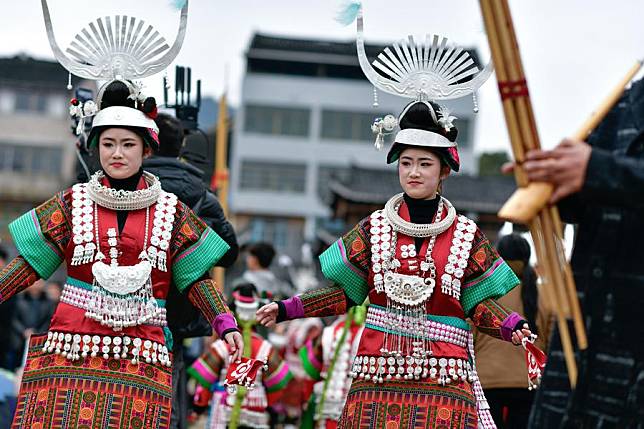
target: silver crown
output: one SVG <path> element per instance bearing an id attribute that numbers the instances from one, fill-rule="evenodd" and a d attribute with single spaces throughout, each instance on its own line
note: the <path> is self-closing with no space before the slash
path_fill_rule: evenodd
<path id="1" fill-rule="evenodd" d="M 66 51 L 69 57 L 61 50 L 55 38 L 47 1 L 41 0 L 42 9 L 49 43 L 56 58 L 69 72 L 82 78 L 96 80 L 128 80 L 139 79 L 153 75 L 163 70 L 175 59 L 181 48 L 185 37 L 187 23 L 188 1 L 186 0 L 181 10 L 179 29 L 175 41 L 170 48 L 165 39 L 150 25 L 145 26 L 145 22 L 134 17 L 122 16 L 99 18 L 77 34 Z"/>
<path id="2" fill-rule="evenodd" d="M 362 8 L 360 8 L 357 17 L 357 51 L 360 65 L 367 78 L 374 86 L 383 91 L 394 95 L 423 101 L 428 100 L 436 101 L 459 98 L 472 94 L 475 98 L 475 92 L 490 77 L 493 67 L 491 60 L 481 72 L 467 51 L 460 47 L 449 45 L 446 37 L 426 35 L 424 42 L 417 40 L 412 36 L 395 43 L 390 47 L 386 47 L 370 65 L 366 54 L 364 42 Z M 457 83 L 471 76 L 471 80 L 463 83 Z M 474 111 L 478 110 L 474 97 Z"/>

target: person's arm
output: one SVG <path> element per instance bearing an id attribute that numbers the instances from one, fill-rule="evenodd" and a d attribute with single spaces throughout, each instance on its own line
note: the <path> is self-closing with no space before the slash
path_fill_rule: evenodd
<path id="1" fill-rule="evenodd" d="M 587 143 L 565 138 L 554 150 L 537 150 L 528 152 L 524 168 L 530 181 L 551 183 L 554 187 L 550 203 L 556 203 L 565 198 L 576 195 L 583 201 L 601 205 L 611 205 L 627 207 L 644 207 L 644 159 L 623 155 L 597 147 L 592 147 Z"/>
<path id="2" fill-rule="evenodd" d="M 644 207 L 644 159 L 620 155 L 598 148 L 593 148 L 588 162 L 585 180 L 580 193 L 585 199 L 601 204 L 606 204 L 630 207 Z"/>
<path id="3" fill-rule="evenodd" d="M 71 198 L 70 190 L 58 194 L 34 209 L 24 214 L 9 224 L 9 230 L 20 255 L 0 271 L 0 304 L 33 284 L 40 278 L 45 279 L 49 278 L 64 260 L 64 252 L 71 236 L 69 209 Z"/>
<path id="4" fill-rule="evenodd" d="M 211 229 L 183 203 L 178 202 L 176 211 L 171 252 L 173 256 L 172 269 L 173 283 L 180 292 L 187 293 L 190 301 L 205 317 L 219 336 L 226 341 L 233 351 L 235 361 L 242 356 L 243 348 L 243 340 L 237 326 L 236 322 L 215 282 L 207 276 L 207 272 L 225 253 L 229 248 L 225 241 Z"/>
<path id="5" fill-rule="evenodd" d="M 529 333 L 522 332 L 523 327 L 527 327 L 527 323 L 525 319 L 517 313 L 510 310 L 494 299 L 488 298 L 478 304 L 475 308 L 471 318 L 478 331 L 498 339 L 504 340 L 510 342 L 517 343 L 515 338 L 512 337 L 514 333 L 519 332 L 525 335 L 529 335 Z"/>
<path id="6" fill-rule="evenodd" d="M 239 248 L 235 232 L 233 226 L 226 218 L 222 207 L 215 195 L 211 192 L 206 190 L 204 203 L 199 211 L 199 214 L 206 224 L 218 234 L 229 246 L 228 250 L 219 260 L 216 265 L 222 267 L 229 267 L 235 262 L 239 254 Z"/>
<path id="7" fill-rule="evenodd" d="M 368 295 L 369 287 L 367 281 L 371 259 L 370 247 L 369 218 L 365 218 L 350 231 L 326 249 L 320 256 L 321 269 L 325 277 L 332 282 L 331 286 L 301 294 L 283 301 L 266 305 L 258 310 L 257 315 L 258 322 L 269 327 L 278 322 L 307 317 L 321 317 L 345 314 L 350 307 L 362 304 Z"/>
<path id="8" fill-rule="evenodd" d="M 496 338 L 514 342 L 514 333 L 518 330 L 518 336 L 526 335 L 519 330 L 526 326 L 524 318 L 501 305 L 495 299 L 504 295 L 520 283 L 518 278 L 507 264 L 498 254 L 484 234 L 477 227 L 463 280 L 460 301 L 466 316 L 470 318 L 479 331 Z"/>
<path id="9" fill-rule="evenodd" d="M 13 260 L 4 268 L 0 272 L 0 304 L 8 300 L 15 295 L 21 292 L 33 284 L 39 279 L 39 275 L 29 263 L 22 256 L 18 256 Z"/>

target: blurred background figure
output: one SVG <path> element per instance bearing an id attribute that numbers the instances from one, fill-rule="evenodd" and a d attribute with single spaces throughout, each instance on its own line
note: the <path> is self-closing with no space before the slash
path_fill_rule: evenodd
<path id="1" fill-rule="evenodd" d="M 528 375 L 524 348 L 481 334 L 475 328 L 475 346 L 477 370 L 496 425 L 500 429 L 522 429 L 526 428 L 535 392 L 528 390 Z M 554 321 L 554 314 L 548 306 L 544 297 L 539 290 L 537 271 L 530 265 L 531 248 L 527 240 L 517 233 L 513 233 L 500 238 L 497 247 L 498 252 L 521 281 L 520 285 L 498 300 L 501 304 L 514 309 L 525 317 L 538 338 L 535 344 L 542 350 L 547 351 L 548 341 Z"/>
<path id="2" fill-rule="evenodd" d="M 257 289 L 252 283 L 243 283 L 234 288 L 229 308 L 234 312 L 244 338 L 244 357 L 255 359 L 267 362 L 267 369 L 258 372 L 253 389 L 238 387 L 235 394 L 221 388 L 225 380 L 230 360 L 229 349 L 222 340 L 216 340 L 188 370 L 189 375 L 197 381 L 194 404 L 197 411 L 202 412 L 210 408 L 207 429 L 224 429 L 228 427 L 266 429 L 272 427 L 268 408 L 280 398 L 292 376 L 287 365 L 268 341 L 255 332 L 255 313 L 259 307 L 260 300 Z"/>
<path id="3" fill-rule="evenodd" d="M 309 341 L 299 352 L 304 371 L 315 383 L 312 394 L 308 402 L 300 427 L 302 429 L 318 428 L 323 429 L 336 429 L 352 382 L 350 373 L 364 327 L 366 312 L 366 306 L 358 306 L 350 309 L 347 314 L 339 317 L 323 330 L 322 334 L 314 341 Z"/>
<path id="4" fill-rule="evenodd" d="M 288 283 L 278 278 L 270 268 L 276 256 L 276 250 L 270 243 L 262 242 L 252 243 L 245 247 L 246 257 L 245 256 L 246 269 L 240 278 L 234 281 L 234 286 L 245 282 L 254 284 L 260 293 L 268 293 L 275 297 L 287 296 L 293 289 Z"/>
<path id="5" fill-rule="evenodd" d="M 46 290 L 46 283 L 42 280 L 38 280 L 29 288 L 18 295 L 15 303 L 15 307 L 10 326 L 10 345 L 11 349 L 14 354 L 13 360 L 15 367 L 8 369 L 12 370 L 22 365 L 22 357 L 25 351 L 26 341 L 35 333 L 42 333 L 47 331 L 52 316 L 56 307 L 57 301 L 52 300 Z"/>

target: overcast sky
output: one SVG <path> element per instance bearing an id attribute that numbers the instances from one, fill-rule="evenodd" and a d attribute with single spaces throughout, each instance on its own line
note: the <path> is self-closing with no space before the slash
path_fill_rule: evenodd
<path id="1" fill-rule="evenodd" d="M 543 145 L 550 148 L 562 137 L 573 132 L 633 63 L 644 55 L 644 0 L 614 0 L 609 2 L 596 0 L 510 0 L 515 25 Z M 217 97 L 223 91 L 227 67 L 229 95 L 233 104 L 238 103 L 246 48 L 254 32 L 294 37 L 320 38 L 347 41 L 355 38 L 355 25 L 343 27 L 333 20 L 341 2 L 337 0 L 190 0 L 187 36 L 176 64 L 192 66 L 193 76 L 203 79 L 203 93 Z M 365 16 L 365 34 L 368 42 L 386 42 L 412 34 L 439 33 L 460 44 L 478 46 L 485 62 L 489 55 L 478 3 L 474 0 L 399 0 L 395 2 L 380 0 L 364 0 Z M 169 0 L 49 0 L 49 6 L 58 43 L 64 49 L 80 29 L 99 16 L 122 14 L 138 17 L 155 26 L 170 42 L 176 35 L 179 14 Z M 48 44 L 39 0 L 24 0 L 9 7 L 5 0 L 0 18 L 0 55 L 5 56 L 23 52 L 39 58 L 53 58 Z M 477 133 L 477 151 L 485 151 L 510 148 L 495 83 L 491 78 L 480 91 L 480 109 Z M 146 79 L 146 92 L 160 95 L 162 79 L 158 76 Z"/>

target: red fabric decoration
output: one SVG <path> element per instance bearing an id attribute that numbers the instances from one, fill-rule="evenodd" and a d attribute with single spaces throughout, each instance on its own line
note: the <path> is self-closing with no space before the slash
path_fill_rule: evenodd
<path id="1" fill-rule="evenodd" d="M 449 147 L 448 150 L 449 153 L 453 159 L 456 163 L 456 164 L 460 166 L 460 160 L 458 152 L 459 151 L 455 148 L 457 147 Z"/>
<path id="2" fill-rule="evenodd" d="M 73 98 L 70 100 L 70 104 L 74 106 L 78 106 L 80 102 L 79 101 L 77 98 Z"/>
<path id="3" fill-rule="evenodd" d="M 523 341 L 523 345 L 526 350 L 526 360 L 528 371 L 528 377 L 529 391 L 535 388 L 539 385 L 541 377 L 547 361 L 547 358 L 544 352 L 537 347 L 530 341 Z"/>
<path id="4" fill-rule="evenodd" d="M 244 386 L 250 388 L 254 387 L 254 383 L 258 371 L 266 364 L 263 361 L 242 357 L 239 362 L 234 362 L 229 365 L 228 370 L 224 384 L 226 386 L 237 386 L 235 385 Z"/>

